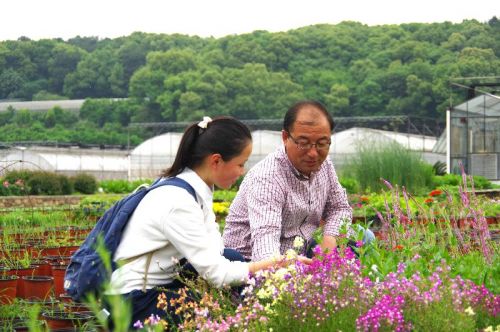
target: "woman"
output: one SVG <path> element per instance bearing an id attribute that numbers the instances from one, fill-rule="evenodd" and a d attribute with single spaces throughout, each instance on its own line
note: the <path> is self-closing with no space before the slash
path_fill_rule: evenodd
<path id="1" fill-rule="evenodd" d="M 140 203 L 128 223 L 113 260 L 126 263 L 113 272 L 111 279 L 114 294 L 124 294 L 132 303 L 132 322 L 143 320 L 153 314 L 165 317 L 166 313 L 156 308 L 158 295 L 162 292 L 158 287 L 169 289 L 167 296 L 173 296 L 183 284 L 177 280 L 179 261 L 187 261 L 200 276 L 215 286 L 244 284 L 249 274 L 276 264 L 276 259 L 256 262 L 244 262 L 242 256 L 235 251 L 225 250 L 212 207 L 213 186 L 228 189 L 244 172 L 244 165 L 250 155 L 252 148 L 252 140 L 250 131 L 243 123 L 231 117 L 220 117 L 212 120 L 206 116 L 203 121 L 187 128 L 182 138 L 173 165 L 161 175 L 166 178 L 176 177 L 186 181 L 195 190 L 196 200 L 185 189 L 173 186 L 163 186 L 150 191 Z"/>

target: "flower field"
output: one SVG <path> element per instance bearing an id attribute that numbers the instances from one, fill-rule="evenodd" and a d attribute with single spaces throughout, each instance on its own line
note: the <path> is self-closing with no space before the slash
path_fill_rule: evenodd
<path id="1" fill-rule="evenodd" d="M 378 240 L 363 247 L 360 233 L 354 253 L 347 245 L 347 237 L 340 237 L 338 250 L 331 253 L 320 252 L 318 247 L 311 265 L 290 263 L 296 252 L 291 250 L 287 255 L 290 261 L 279 268 L 252 275 L 247 287 L 215 289 L 200 279 L 186 281 L 188 288 L 182 291 L 178 299 L 170 303 L 159 297 L 158 306 L 167 310 L 173 306 L 184 319 L 175 323 L 152 316 L 145 321 L 130 322 L 126 304 L 121 301 L 111 302 L 111 314 L 116 320 L 114 331 L 127 331 L 131 322 L 138 330 L 155 331 L 165 329 L 183 331 L 500 331 L 500 264 L 498 236 L 498 214 L 489 219 L 499 206 L 497 199 L 475 195 L 466 177 L 456 188 L 438 188 L 416 198 L 403 189 L 386 183 L 387 190 L 380 194 L 354 194 L 349 197 L 358 222 L 364 222 L 376 232 Z M 95 203 L 95 198 L 82 201 L 81 206 L 58 209 L 11 209 L 0 214 L 1 238 L 1 279 L 11 282 L 0 287 L 0 326 L 7 331 L 26 329 L 33 331 L 58 330 L 52 319 L 63 318 L 79 330 L 107 330 L 104 318 L 100 314 L 103 305 L 95 298 L 84 304 L 73 303 L 64 293 L 61 282 L 65 267 L 72 252 L 77 248 L 98 217 L 116 198 Z M 217 194 L 214 209 L 223 228 L 223 220 L 234 194 L 222 192 Z M 45 291 L 34 292 L 43 288 L 41 283 L 30 289 L 33 279 L 49 281 Z M 317 232 L 317 240 L 321 241 L 321 233 Z M 343 233 L 347 235 L 347 223 Z"/>

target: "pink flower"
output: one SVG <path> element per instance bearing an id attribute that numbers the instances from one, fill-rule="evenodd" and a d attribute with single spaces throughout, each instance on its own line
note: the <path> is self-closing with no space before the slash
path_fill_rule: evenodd
<path id="1" fill-rule="evenodd" d="M 10 184 L 9 183 L 6 179 L 3 183 L 3 186 L 6 188 L 8 188 Z"/>

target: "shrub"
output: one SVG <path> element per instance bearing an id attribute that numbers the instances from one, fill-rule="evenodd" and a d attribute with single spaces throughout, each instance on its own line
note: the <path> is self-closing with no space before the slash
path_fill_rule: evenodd
<path id="1" fill-rule="evenodd" d="M 15 170 L 7 173 L 2 181 L 2 187 L 0 190 L 0 196 L 13 195 L 23 195 L 27 194 L 38 195 L 48 195 L 71 194 L 73 191 L 73 185 L 67 176 L 50 172 L 43 171 L 21 170 Z"/>
<path id="2" fill-rule="evenodd" d="M 94 176 L 85 173 L 82 173 L 78 174 L 72 178 L 75 191 L 79 192 L 83 194 L 92 194 L 96 192 L 97 188 L 97 181 Z"/>
<path id="3" fill-rule="evenodd" d="M 458 186 L 462 180 L 462 176 L 458 174 L 446 174 L 442 176 L 433 176 L 432 184 L 435 188 L 439 187 L 448 186 Z M 472 176 L 474 184 L 474 189 L 491 189 L 493 186 L 491 182 L 487 179 L 482 176 L 473 175 L 475 176 Z M 468 180 L 468 186 L 472 187 L 469 181 Z M 468 179 L 469 180 L 469 176 Z"/>
<path id="4" fill-rule="evenodd" d="M 422 161 L 419 155 L 414 152 L 408 150 L 397 143 L 382 145 L 377 148 L 371 146 L 359 146 L 357 156 L 348 161 L 345 174 L 354 177 L 359 183 L 361 191 L 379 191 L 386 188 L 380 179 L 388 180 L 391 183 L 406 187 L 407 190 L 416 193 L 426 192 L 428 188 L 432 186 L 432 179 L 433 171 L 432 166 Z"/>
<path id="5" fill-rule="evenodd" d="M 73 193 L 74 189 L 72 181 L 66 176 L 64 175 L 58 175 L 58 179 L 61 185 L 61 193 L 64 195 L 69 195 Z"/>
<path id="6" fill-rule="evenodd" d="M 25 183 L 27 183 L 27 182 L 33 173 L 33 171 L 29 170 L 13 170 L 5 173 L 4 177 L 4 181 L 8 181 L 10 183 L 14 183 L 19 180 L 21 180 Z"/>
<path id="7" fill-rule="evenodd" d="M 12 183 L 7 180 L 3 179 L 2 178 L 0 185 L 0 196 L 15 196 L 26 195 L 28 192 L 23 180 L 16 180 L 16 181 Z"/>
<path id="8" fill-rule="evenodd" d="M 61 182 L 58 175 L 54 173 L 41 171 L 36 171 L 31 174 L 27 183 L 30 194 L 35 195 L 58 195 L 62 194 L 62 187 Z"/>

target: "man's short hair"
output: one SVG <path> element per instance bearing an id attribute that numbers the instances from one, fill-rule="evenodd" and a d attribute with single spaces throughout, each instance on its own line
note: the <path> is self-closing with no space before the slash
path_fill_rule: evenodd
<path id="1" fill-rule="evenodd" d="M 314 100 L 303 100 L 297 102 L 290 107 L 285 115 L 283 125 L 283 130 L 290 133 L 291 128 L 295 122 L 297 117 L 298 112 L 305 106 L 311 106 L 319 110 L 326 118 L 329 123 L 330 127 L 330 131 L 332 132 L 335 126 L 334 120 L 326 108 L 321 102 Z"/>

